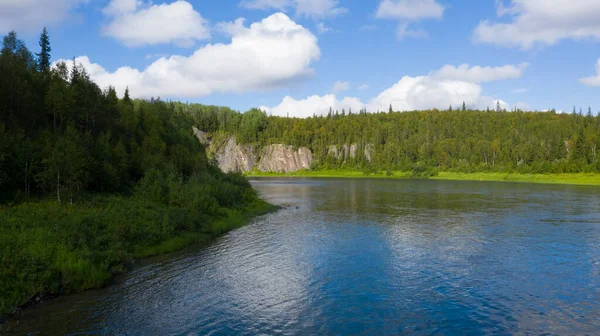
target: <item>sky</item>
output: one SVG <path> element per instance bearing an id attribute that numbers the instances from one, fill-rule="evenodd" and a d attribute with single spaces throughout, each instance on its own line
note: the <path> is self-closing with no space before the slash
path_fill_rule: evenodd
<path id="1" fill-rule="evenodd" d="M 80 62 L 100 87 L 114 86 L 121 96 L 128 86 L 132 96 L 142 98 L 154 97 L 230 107 L 242 112 L 258 106 L 270 114 L 303 117 L 327 113 L 330 107 L 336 110 L 388 110 L 390 105 L 397 111 L 437 108 L 460 107 L 463 101 L 470 108 L 495 108 L 497 103 L 508 109 L 572 111 L 573 107 L 597 112 L 600 108 L 600 0 L 250 0 L 0 0 L 0 35 L 15 30 L 34 52 L 38 50 L 37 42 L 41 29 L 46 26 L 51 37 L 53 61 Z"/>

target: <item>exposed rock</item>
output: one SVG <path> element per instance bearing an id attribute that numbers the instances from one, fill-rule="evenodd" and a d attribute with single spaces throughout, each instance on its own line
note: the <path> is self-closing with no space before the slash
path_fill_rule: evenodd
<path id="1" fill-rule="evenodd" d="M 357 146 L 356 144 L 352 144 L 350 147 L 349 152 L 349 156 L 351 159 L 355 159 L 356 157 L 357 150 Z"/>
<path id="2" fill-rule="evenodd" d="M 225 144 L 218 149 L 215 156 L 219 166 L 224 172 L 248 172 L 252 170 L 256 164 L 257 161 L 256 152 L 253 146 L 247 145 L 237 144 L 235 137 L 230 137 L 225 143 Z"/>
<path id="3" fill-rule="evenodd" d="M 337 159 L 339 158 L 339 154 L 338 149 L 336 146 L 332 145 L 333 146 L 329 146 L 328 153 L 328 155 L 330 155 Z"/>
<path id="4" fill-rule="evenodd" d="M 293 172 L 301 170 L 310 169 L 314 159 L 311 150 L 305 147 L 302 147 L 296 150 L 291 146 L 282 145 L 281 144 L 266 146 L 265 151 L 258 165 L 258 169 L 264 172 L 277 172 L 282 173 Z"/>
<path id="5" fill-rule="evenodd" d="M 195 127 L 193 127 L 193 132 L 194 134 L 202 145 L 208 146 L 211 144 L 211 140 L 207 133 L 204 132 L 200 130 Z"/>
<path id="6" fill-rule="evenodd" d="M 371 144 L 367 144 L 364 149 L 364 155 L 366 159 L 368 162 L 372 162 L 373 149 L 373 145 Z"/>

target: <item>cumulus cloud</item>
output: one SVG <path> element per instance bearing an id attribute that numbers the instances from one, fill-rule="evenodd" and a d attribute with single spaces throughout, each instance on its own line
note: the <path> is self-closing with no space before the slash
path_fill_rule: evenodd
<path id="1" fill-rule="evenodd" d="M 401 40 L 406 37 L 417 38 L 427 38 L 429 35 L 424 29 L 410 29 L 409 24 L 415 22 L 427 19 L 441 19 L 446 8 L 435 0 L 382 0 L 379 5 L 376 14 L 376 18 L 387 19 L 394 19 L 400 22 L 397 31 L 397 37 Z"/>
<path id="2" fill-rule="evenodd" d="M 150 97 L 191 98 L 208 95 L 217 92 L 243 92 L 269 89 L 314 74 L 310 64 L 320 58 L 320 50 L 315 36 L 302 26 L 297 24 L 284 14 L 276 13 L 248 27 L 239 26 L 240 20 L 228 27 L 238 27 L 228 31 L 233 35 L 229 44 L 210 44 L 197 50 L 191 56 L 180 56 L 162 57 L 143 70 L 123 66 L 112 73 L 100 65 L 94 63 L 86 56 L 76 58 L 77 62 L 82 64 L 90 74 L 91 78 L 104 88 L 110 85 L 115 86 L 120 93 L 128 86 L 135 97 Z"/>
<path id="3" fill-rule="evenodd" d="M 103 33 L 116 39 L 128 46 L 133 47 L 147 45 L 168 44 L 172 43 L 184 47 L 192 47 L 195 41 L 210 39 L 210 28 L 207 21 L 197 12 L 189 2 L 181 0 L 168 4 L 164 3 L 151 5 L 138 0 L 112 0 L 103 11 L 112 19 L 103 29 Z"/>
<path id="4" fill-rule="evenodd" d="M 350 110 L 357 112 L 365 106 L 358 98 L 352 97 L 346 97 L 340 100 L 338 100 L 334 94 L 327 94 L 329 95 L 321 96 L 315 95 L 301 100 L 297 100 L 289 96 L 285 97 L 280 104 L 274 107 L 261 106 L 260 108 L 267 113 L 273 115 L 286 116 L 302 118 L 309 117 L 313 115 L 324 115 L 328 113 L 330 108 L 335 111 L 336 109 L 341 113 L 342 109 L 345 109 L 347 113 Z"/>
<path id="5" fill-rule="evenodd" d="M 281 104 L 273 107 L 261 107 L 266 111 L 276 115 L 302 117 L 327 114 L 329 107 L 339 110 L 351 108 L 356 111 L 366 107 L 369 112 L 382 111 L 387 111 L 390 105 L 397 111 L 419 110 L 436 108 L 441 109 L 446 109 L 451 105 L 457 108 L 461 106 L 463 102 L 470 108 L 483 109 L 488 108 L 495 109 L 499 102 L 502 109 L 510 109 L 510 105 L 502 100 L 483 95 L 480 83 L 485 82 L 515 78 L 519 77 L 513 72 L 513 66 L 495 67 L 470 67 L 462 65 L 458 67 L 452 66 L 446 66 L 425 76 L 412 77 L 405 76 L 395 84 L 368 101 L 364 102 L 355 97 L 346 97 L 340 100 L 333 94 L 322 96 L 312 96 L 302 100 L 297 100 L 289 96 L 284 98 Z M 521 108 L 527 105 L 523 103 L 518 103 Z"/>
<path id="6" fill-rule="evenodd" d="M 350 86 L 349 82 L 345 81 L 336 81 L 333 86 L 332 91 L 334 93 L 338 93 L 344 91 L 348 91 L 350 88 Z"/>
<path id="7" fill-rule="evenodd" d="M 475 66 L 471 67 L 467 64 L 463 64 L 457 67 L 453 65 L 446 65 L 439 70 L 432 72 L 431 75 L 442 79 L 460 80 L 468 82 L 479 83 L 520 78 L 528 66 L 528 63 L 523 63 L 518 65 L 506 65 L 498 67 L 487 67 Z"/>
<path id="8" fill-rule="evenodd" d="M 258 9 L 262 10 L 275 9 L 281 11 L 286 11 L 290 9 L 294 9 L 296 15 L 314 18 L 324 18 L 330 16 L 335 16 L 347 13 L 349 9 L 339 6 L 339 0 L 245 0 L 240 3 L 241 6 L 250 9 Z"/>
<path id="9" fill-rule="evenodd" d="M 64 20 L 79 6 L 88 2 L 90 0 L 2 0 L 0 3 L 0 33 L 4 34 L 12 30 L 30 32 L 41 30 L 45 26 L 50 26 L 59 23 Z"/>
<path id="10" fill-rule="evenodd" d="M 331 31 L 332 30 L 331 28 L 326 26 L 323 22 L 321 22 L 317 24 L 317 32 L 321 34 L 323 34 Z"/>
<path id="11" fill-rule="evenodd" d="M 507 7 L 503 1 L 498 2 L 497 17 L 509 17 L 508 22 L 497 23 L 487 20 L 482 21 L 475 29 L 473 38 L 474 42 L 494 44 L 509 47 L 519 47 L 526 50 L 536 45 L 552 45 L 564 39 L 578 40 L 585 38 L 600 38 L 600 21 L 598 15 L 600 11 L 600 0 L 555 0 L 551 1 L 537 0 L 511 0 Z"/>
<path id="12" fill-rule="evenodd" d="M 445 8 L 434 0 L 384 0 L 379 3 L 376 15 L 379 18 L 389 18 L 415 21 L 425 19 L 439 19 L 443 16 Z"/>
<path id="13" fill-rule="evenodd" d="M 595 86 L 600 86 L 600 60 L 599 58 L 596 64 L 596 76 L 587 77 L 585 78 L 581 78 L 580 81 L 583 84 L 587 86 L 592 86 L 597 87 Z"/>

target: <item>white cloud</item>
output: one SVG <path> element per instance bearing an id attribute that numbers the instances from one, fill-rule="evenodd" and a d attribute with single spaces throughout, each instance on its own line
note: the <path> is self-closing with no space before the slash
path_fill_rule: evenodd
<path id="1" fill-rule="evenodd" d="M 407 37 L 419 39 L 427 38 L 430 36 L 429 35 L 425 30 L 421 29 L 409 29 L 408 24 L 409 23 L 399 24 L 397 31 L 397 36 L 400 41 L 406 37 Z"/>
<path id="2" fill-rule="evenodd" d="M 583 84 L 587 86 L 600 86 L 600 60 L 599 58 L 596 64 L 596 76 L 581 78 L 580 81 Z"/>
<path id="3" fill-rule="evenodd" d="M 344 91 L 348 91 L 350 89 L 350 85 L 349 82 L 345 81 L 344 82 L 340 81 L 336 81 L 333 86 L 332 91 L 334 94 L 340 92 Z"/>
<path id="4" fill-rule="evenodd" d="M 331 28 L 326 26 L 323 22 L 321 22 L 317 24 L 317 32 L 321 34 L 323 34 L 328 32 L 332 30 Z"/>
<path id="5" fill-rule="evenodd" d="M 458 67 L 452 66 L 446 66 L 425 76 L 412 77 L 404 76 L 401 80 L 366 103 L 355 97 L 346 97 L 340 100 L 333 94 L 322 96 L 312 96 L 302 100 L 297 100 L 289 96 L 284 98 L 281 104 L 273 107 L 261 107 L 270 113 L 283 116 L 289 114 L 296 117 L 308 117 L 314 114 L 321 115 L 326 114 L 330 108 L 341 110 L 342 108 L 356 110 L 366 107 L 369 112 L 382 111 L 387 111 L 391 103 L 395 111 L 405 111 L 437 108 L 446 109 L 451 105 L 458 109 L 464 101 L 469 108 L 484 109 L 488 107 L 495 109 L 498 101 L 503 109 L 510 109 L 510 105 L 504 101 L 483 95 L 483 90 L 479 83 L 492 81 L 509 79 L 518 77 L 513 72 L 513 66 L 493 67 L 470 67 L 462 65 Z M 526 107 L 525 103 L 520 102 L 516 104 L 521 108 Z M 523 68 L 514 67 L 522 74 Z"/>
<path id="6" fill-rule="evenodd" d="M 184 47 L 191 47 L 198 40 L 210 39 L 210 28 L 207 21 L 197 12 L 189 2 L 180 0 L 167 4 L 145 5 L 142 1 L 134 0 L 112 0 L 104 10 L 104 14 L 111 16 L 111 21 L 103 29 L 103 33 L 116 39 L 128 46 L 133 47 L 147 45 L 168 44 L 172 43 Z"/>
<path id="7" fill-rule="evenodd" d="M 215 27 L 216 30 L 221 32 L 227 35 L 232 36 L 243 34 L 246 29 L 245 24 L 245 18 L 239 18 L 232 22 L 222 22 L 218 23 Z"/>
<path id="8" fill-rule="evenodd" d="M 426 38 L 430 36 L 424 29 L 410 29 L 408 24 L 427 19 L 441 19 L 446 8 L 435 0 L 382 0 L 379 5 L 376 13 L 376 17 L 382 19 L 394 19 L 400 21 L 397 31 L 397 36 L 400 41 L 406 37 L 417 38 Z"/>
<path id="9" fill-rule="evenodd" d="M 536 45 L 553 45 L 564 39 L 577 40 L 587 38 L 600 38 L 600 21 L 598 13 L 600 13 L 600 0 L 512 0 L 507 7 L 501 0 L 498 4 L 497 13 L 498 17 L 510 16 L 509 22 L 497 23 L 486 20 L 482 21 L 475 29 L 473 38 L 474 42 L 494 44 L 509 47 L 519 47 L 526 50 Z"/>
<path id="10" fill-rule="evenodd" d="M 365 90 L 369 88 L 369 85 L 367 84 L 363 84 L 359 86 L 358 89 L 361 90 Z"/>
<path id="11" fill-rule="evenodd" d="M 521 77 L 528 66 L 528 63 L 523 63 L 519 65 L 508 65 L 497 67 L 487 67 L 475 66 L 471 67 L 467 64 L 463 64 L 457 67 L 452 65 L 446 65 L 439 70 L 432 72 L 431 75 L 442 79 L 458 80 L 476 83 L 488 82 L 501 80 L 516 79 Z"/>
<path id="12" fill-rule="evenodd" d="M 245 0 L 241 2 L 241 6 L 251 9 L 258 9 L 262 10 L 275 9 L 281 11 L 286 11 L 293 8 L 297 16 L 304 16 L 314 18 L 322 18 L 344 14 L 348 12 L 348 8 L 339 7 L 339 0 Z"/>
<path id="13" fill-rule="evenodd" d="M 233 35 L 230 44 L 210 44 L 197 50 L 190 56 L 172 56 L 168 58 L 162 57 L 142 71 L 129 67 L 122 67 L 111 73 L 101 66 L 93 63 L 85 56 L 79 57 L 75 60 L 83 65 L 102 89 L 112 84 L 121 93 L 128 85 L 133 96 L 138 97 L 191 98 L 208 95 L 215 92 L 237 92 L 258 91 L 278 87 L 287 83 L 313 74 L 311 63 L 320 58 L 320 50 L 317 44 L 317 38 L 303 27 L 297 24 L 284 14 L 276 13 L 252 25 L 248 28 L 230 30 Z"/>
<path id="14" fill-rule="evenodd" d="M 30 32 L 38 32 L 45 26 L 50 26 L 59 23 L 69 17 L 73 10 L 79 6 L 88 2 L 90 0 L 0 0 L 0 33 L 6 33 L 12 30 Z"/>
<path id="15" fill-rule="evenodd" d="M 416 21 L 424 19 L 441 19 L 443 16 L 445 8 L 434 0 L 382 0 L 377 9 L 376 17 L 381 18 L 387 18 L 411 21 Z"/>
<path id="16" fill-rule="evenodd" d="M 260 108 L 269 114 L 274 115 L 296 117 L 303 118 L 315 115 L 326 115 L 331 107 L 333 111 L 337 110 L 341 113 L 344 108 L 347 114 L 350 109 L 355 113 L 364 108 L 364 104 L 358 99 L 353 97 L 346 97 L 339 101 L 334 94 L 329 94 L 324 96 L 312 96 L 301 100 L 297 100 L 289 96 L 285 97 L 280 104 L 274 107 L 261 106 Z"/>

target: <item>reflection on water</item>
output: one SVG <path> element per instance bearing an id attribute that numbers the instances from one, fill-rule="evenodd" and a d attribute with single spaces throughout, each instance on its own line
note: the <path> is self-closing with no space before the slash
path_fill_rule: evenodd
<path id="1" fill-rule="evenodd" d="M 285 209 L 258 219 L 253 224 L 227 234 L 208 247 L 162 258 L 134 270 L 115 285 L 105 289 L 57 299 L 25 312 L 20 320 L 1 327 L 0 333 L 89 334 L 174 335 L 289 334 L 391 334 L 404 333 L 432 334 L 600 334 L 600 196 L 595 188 L 519 184 L 421 181 L 297 179 L 255 179 L 253 183 L 267 201 L 286 205 Z"/>

